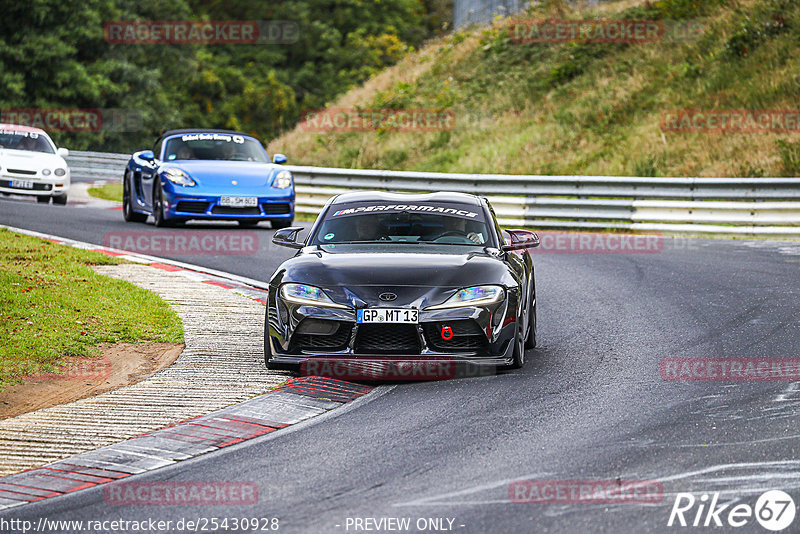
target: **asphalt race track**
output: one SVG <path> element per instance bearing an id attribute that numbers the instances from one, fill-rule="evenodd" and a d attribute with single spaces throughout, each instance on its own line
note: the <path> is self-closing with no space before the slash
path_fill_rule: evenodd
<path id="1" fill-rule="evenodd" d="M 505 532 L 767 532 L 751 517 L 743 528 L 667 527 L 676 494 L 687 491 L 698 498 L 719 492 L 719 504 L 754 504 L 767 487 L 793 493 L 800 487 L 800 388 L 795 381 L 668 381 L 661 378 L 658 367 L 663 358 L 797 357 L 800 352 L 800 244 L 756 241 L 666 239 L 661 252 L 641 254 L 535 254 L 538 296 L 539 348 L 529 351 L 523 370 L 491 376 L 438 382 L 401 383 L 382 388 L 349 407 L 292 428 L 126 480 L 256 482 L 259 504 L 247 506 L 120 506 L 107 504 L 101 486 L 7 511 L 0 518 L 67 520 L 195 520 L 199 518 L 280 518 L 280 532 L 364 532 L 367 518 L 411 518 L 408 531 Z M 0 198 L 0 223 L 103 245 L 106 232 L 163 232 L 150 225 L 123 223 L 120 210 L 62 207 Z M 519 480 L 558 481 L 657 481 L 664 490 L 659 503 L 511 503 L 508 485 Z M 276 266 L 293 252 L 270 244 L 273 232 L 265 222 L 254 231 L 219 224 L 167 230 L 178 233 L 213 231 L 257 232 L 258 252 L 250 255 L 172 255 L 175 259 L 266 281 Z M 696 506 L 686 513 L 686 521 L 695 521 Z M 730 507 L 719 516 L 725 523 Z"/>

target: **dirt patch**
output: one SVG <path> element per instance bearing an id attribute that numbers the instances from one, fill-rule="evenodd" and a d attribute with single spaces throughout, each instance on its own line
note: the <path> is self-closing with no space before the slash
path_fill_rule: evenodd
<path id="1" fill-rule="evenodd" d="M 36 410 L 66 403 L 92 396 L 138 382 L 171 365 L 183 350 L 184 345 L 176 343 L 118 343 L 101 345 L 102 358 L 76 358 L 69 361 L 63 368 L 63 374 L 59 375 L 52 374 L 26 378 L 24 383 L 8 387 L 0 392 L 0 420 Z"/>

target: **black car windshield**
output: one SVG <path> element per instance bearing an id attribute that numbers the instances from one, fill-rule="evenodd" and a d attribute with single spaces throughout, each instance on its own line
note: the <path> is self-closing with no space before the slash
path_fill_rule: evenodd
<path id="1" fill-rule="evenodd" d="M 217 160 L 236 161 L 269 162 L 268 156 L 257 140 L 239 135 L 216 133 L 193 133 L 172 138 L 167 141 L 164 154 L 164 161 L 195 160 Z"/>
<path id="2" fill-rule="evenodd" d="M 30 132 L 15 130 L 4 130 L 0 127 L 0 148 L 46 153 L 51 154 L 55 153 L 51 144 L 46 137 L 35 132 Z"/>
<path id="3" fill-rule="evenodd" d="M 489 243 L 489 232 L 482 210 L 477 206 L 469 204 L 425 202 L 412 204 L 372 203 L 357 203 L 331 206 L 311 241 L 318 245 L 332 245 L 350 243 L 453 245 L 484 246 Z"/>

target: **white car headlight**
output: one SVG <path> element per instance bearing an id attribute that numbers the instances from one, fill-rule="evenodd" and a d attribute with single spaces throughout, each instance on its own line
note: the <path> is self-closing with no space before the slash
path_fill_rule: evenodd
<path id="1" fill-rule="evenodd" d="M 272 183 L 272 187 L 282 189 L 284 189 L 292 186 L 292 181 L 293 181 L 291 172 L 287 170 L 283 170 L 278 172 L 274 179 Z"/>
<path id="2" fill-rule="evenodd" d="M 280 292 L 281 297 L 286 301 L 297 304 L 306 304 L 334 308 L 347 309 L 348 306 L 335 303 L 328 297 L 322 289 L 310 285 L 294 283 L 289 283 L 282 286 Z"/>
<path id="3" fill-rule="evenodd" d="M 66 170 L 62 168 L 57 168 L 54 172 L 55 176 L 59 176 L 60 177 L 65 175 L 66 174 Z"/>
<path id="4" fill-rule="evenodd" d="M 189 187 L 195 186 L 196 183 L 187 173 L 180 169 L 176 168 L 167 168 L 162 171 L 164 175 L 169 181 L 178 185 Z"/>
<path id="5" fill-rule="evenodd" d="M 52 172 L 48 169 L 43 169 L 41 172 L 43 176 L 49 176 L 51 173 Z"/>
<path id="6" fill-rule="evenodd" d="M 505 297 L 505 292 L 503 288 L 499 286 L 485 285 L 487 286 L 476 286 L 460 289 L 454 293 L 446 302 L 436 305 L 427 307 L 426 310 L 433 310 L 472 306 L 480 306 L 500 302 Z"/>

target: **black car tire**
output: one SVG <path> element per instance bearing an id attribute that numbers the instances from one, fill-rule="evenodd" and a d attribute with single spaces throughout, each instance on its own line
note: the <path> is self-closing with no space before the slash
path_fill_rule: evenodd
<path id="1" fill-rule="evenodd" d="M 281 229 L 286 228 L 292 225 L 293 221 L 294 220 L 271 220 L 270 222 L 272 230 L 273 229 Z"/>
<path id="2" fill-rule="evenodd" d="M 264 334 L 264 360 L 266 369 L 272 371 L 280 371 L 292 373 L 302 373 L 302 364 L 295 364 L 270 362 L 272 355 L 269 337 L 268 316 L 265 321 Z"/>
<path id="3" fill-rule="evenodd" d="M 268 317 L 265 322 L 264 333 L 264 339 L 263 337 L 264 345 L 264 358 L 265 366 L 268 370 L 272 370 L 270 363 L 271 353 L 271 349 L 269 340 L 269 336 Z"/>
<path id="4" fill-rule="evenodd" d="M 45 204 L 50 202 L 51 197 L 49 196 L 38 196 L 36 197 L 37 203 Z"/>
<path id="5" fill-rule="evenodd" d="M 533 307 L 529 306 L 528 311 L 528 329 L 525 340 L 524 349 L 532 349 L 536 347 L 537 341 L 536 321 L 537 317 L 536 309 L 536 305 L 534 302 Z"/>
<path id="6" fill-rule="evenodd" d="M 133 222 L 142 223 L 147 220 L 147 215 L 136 212 L 132 209 L 131 200 L 131 195 L 129 177 L 127 171 L 123 179 L 123 217 L 126 222 Z"/>
<path id="7" fill-rule="evenodd" d="M 519 369 L 523 367 L 525 362 L 525 349 L 522 328 L 518 327 L 515 337 L 513 341 L 514 345 L 514 349 L 512 362 L 508 367 L 512 369 Z M 522 323 L 518 321 L 518 325 Z"/>
<path id="8" fill-rule="evenodd" d="M 53 204 L 60 205 L 66 205 L 67 203 L 67 199 L 68 199 L 67 195 L 61 195 L 57 196 L 53 196 L 52 199 Z"/>

